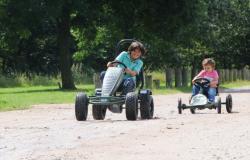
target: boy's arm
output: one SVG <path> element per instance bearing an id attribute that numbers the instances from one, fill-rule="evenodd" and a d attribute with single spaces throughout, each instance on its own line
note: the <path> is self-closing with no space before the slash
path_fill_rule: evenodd
<path id="1" fill-rule="evenodd" d="M 116 61 L 122 62 L 126 53 L 127 52 L 122 52 L 115 58 L 115 62 Z M 107 65 L 107 67 L 112 67 L 118 65 L 116 64 L 111 64 L 111 62 L 108 62 Z"/>
<path id="2" fill-rule="evenodd" d="M 128 68 L 126 68 L 125 71 L 128 75 L 129 74 L 134 77 L 135 76 L 137 75 L 137 72 L 133 71 Z"/>
<path id="3" fill-rule="evenodd" d="M 138 75 L 143 65 L 143 62 L 141 61 L 140 60 L 136 66 L 135 66 L 134 70 L 128 69 L 130 68 L 125 69 L 125 72 L 131 75 L 131 76 L 135 76 Z"/>

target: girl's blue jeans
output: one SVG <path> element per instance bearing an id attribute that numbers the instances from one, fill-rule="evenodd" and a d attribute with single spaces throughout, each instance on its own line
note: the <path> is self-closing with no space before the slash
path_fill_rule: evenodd
<path id="1" fill-rule="evenodd" d="M 210 102 L 214 102 L 216 94 L 216 88 L 212 88 L 209 87 L 205 88 L 204 89 L 204 93 L 208 95 L 208 98 Z M 192 96 L 194 96 L 198 94 L 201 88 L 201 87 L 194 85 L 193 84 L 192 92 Z"/>

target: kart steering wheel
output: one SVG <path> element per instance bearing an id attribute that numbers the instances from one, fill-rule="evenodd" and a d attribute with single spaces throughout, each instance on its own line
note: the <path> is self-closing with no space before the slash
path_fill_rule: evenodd
<path id="1" fill-rule="evenodd" d="M 209 86 L 210 80 L 206 78 L 198 78 L 194 80 L 194 85 L 202 87 L 202 88 L 207 87 Z"/>
<path id="2" fill-rule="evenodd" d="M 122 62 L 118 61 L 113 61 L 109 64 L 119 64 L 122 65 L 126 70 L 127 66 Z"/>

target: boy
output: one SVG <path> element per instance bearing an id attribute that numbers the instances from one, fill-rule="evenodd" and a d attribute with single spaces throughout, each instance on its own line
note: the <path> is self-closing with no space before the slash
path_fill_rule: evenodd
<path id="1" fill-rule="evenodd" d="M 127 67 L 125 70 L 126 75 L 125 75 L 122 83 L 120 87 L 122 87 L 122 94 L 124 95 L 128 93 L 128 92 L 132 92 L 135 90 L 136 82 L 136 75 L 138 75 L 143 65 L 141 58 L 145 51 L 144 47 L 141 42 L 135 41 L 137 42 L 132 42 L 128 49 L 128 51 L 124 51 L 119 54 L 120 55 L 115 58 L 115 61 L 118 61 L 124 63 Z M 108 62 L 107 67 L 113 67 L 117 65 L 115 64 L 111 64 L 111 62 Z M 100 76 L 101 80 L 105 79 L 104 78 L 105 72 L 106 71 L 102 72 Z"/>

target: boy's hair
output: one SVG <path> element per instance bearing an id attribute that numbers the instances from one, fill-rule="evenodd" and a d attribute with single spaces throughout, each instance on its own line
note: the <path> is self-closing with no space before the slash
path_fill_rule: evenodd
<path id="1" fill-rule="evenodd" d="M 132 42 L 128 49 L 129 54 L 130 53 L 135 50 L 138 49 L 140 50 L 142 55 L 144 55 L 145 51 L 145 49 L 142 43 L 141 43 L 137 41 L 133 42 Z"/>
<path id="2" fill-rule="evenodd" d="M 207 65 L 211 65 L 214 69 L 215 67 L 215 63 L 214 59 L 210 58 L 207 58 L 202 61 L 202 66 Z"/>

